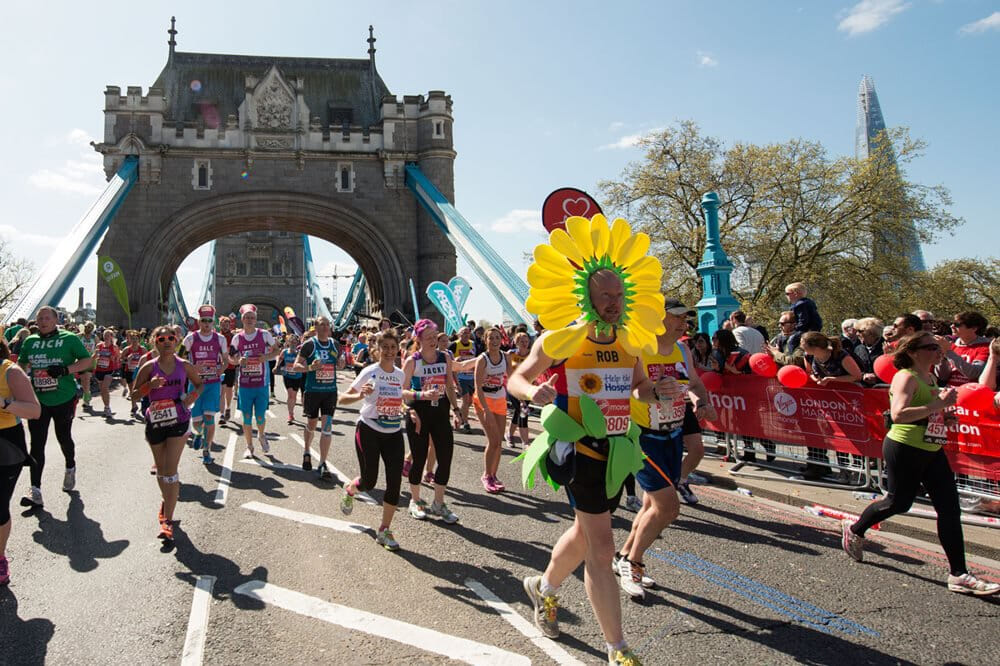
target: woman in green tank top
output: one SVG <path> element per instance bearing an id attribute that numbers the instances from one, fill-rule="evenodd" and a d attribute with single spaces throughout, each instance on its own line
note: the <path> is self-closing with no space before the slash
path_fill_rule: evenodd
<path id="1" fill-rule="evenodd" d="M 883 443 L 888 492 L 884 498 L 869 505 L 856 523 L 846 519 L 842 523 L 842 545 L 847 554 L 860 563 L 863 558 L 866 532 L 872 525 L 909 510 L 921 486 L 928 492 L 937 513 L 938 535 L 949 562 L 948 589 L 955 592 L 983 596 L 1000 593 L 1000 584 L 980 580 L 968 571 L 965 560 L 964 543 L 955 478 L 943 449 L 949 425 L 955 422 L 953 410 L 956 400 L 955 389 L 937 387 L 932 368 L 941 359 L 942 349 L 932 334 L 923 331 L 904 337 L 899 343 L 893 357 L 893 363 L 899 370 L 892 380 L 889 394 L 892 424 Z"/>

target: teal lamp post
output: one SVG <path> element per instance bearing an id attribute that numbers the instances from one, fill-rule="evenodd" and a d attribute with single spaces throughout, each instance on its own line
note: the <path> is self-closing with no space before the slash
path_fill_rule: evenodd
<path id="1" fill-rule="evenodd" d="M 703 257 L 696 270 L 702 280 L 703 288 L 703 296 L 696 306 L 698 314 L 698 330 L 713 335 L 734 310 L 739 309 L 739 304 L 732 295 L 730 289 L 730 277 L 733 267 L 720 243 L 718 215 L 719 198 L 716 192 L 708 192 L 702 198 L 701 205 L 704 210 L 707 230 L 705 251 Z"/>

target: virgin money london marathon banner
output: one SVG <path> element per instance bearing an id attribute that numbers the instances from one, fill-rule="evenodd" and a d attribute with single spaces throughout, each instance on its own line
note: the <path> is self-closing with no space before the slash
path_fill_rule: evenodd
<path id="1" fill-rule="evenodd" d="M 885 432 L 883 413 L 889 409 L 888 391 L 884 388 L 869 389 L 847 383 L 834 387 L 821 387 L 813 384 L 797 389 L 786 388 L 774 379 L 748 375 L 725 377 L 721 390 L 711 393 L 711 399 L 719 415 L 718 421 L 702 423 L 710 430 L 880 458 Z M 948 441 L 945 448 L 956 472 L 1000 480 L 1000 414 L 980 412 L 957 407 L 958 424 L 944 428 Z"/>

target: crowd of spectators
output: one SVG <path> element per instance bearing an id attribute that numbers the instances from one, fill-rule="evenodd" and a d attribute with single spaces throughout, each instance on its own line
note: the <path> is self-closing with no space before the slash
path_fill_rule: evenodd
<path id="1" fill-rule="evenodd" d="M 724 374 L 746 374 L 751 372 L 749 360 L 751 355 L 760 352 L 770 355 L 778 366 L 797 365 L 808 372 L 813 382 L 822 387 L 842 381 L 868 387 L 885 384 L 875 372 L 875 362 L 881 356 L 892 353 L 898 343 L 907 336 L 922 331 L 930 332 L 940 347 L 939 359 L 932 370 L 938 385 L 956 387 L 969 382 L 979 382 L 995 390 L 1000 386 L 1000 330 L 991 326 L 981 313 L 973 311 L 959 312 L 944 320 L 925 310 L 899 314 L 888 325 L 876 316 L 844 319 L 837 335 L 824 335 L 819 307 L 808 295 L 807 287 L 801 281 L 787 285 L 785 292 L 790 308 L 781 312 L 776 322 L 778 328 L 773 334 L 741 310 L 734 311 L 710 339 L 703 333 L 692 333 L 687 339 L 696 369 Z M 803 476 L 815 479 L 829 472 L 826 450 L 810 448 Z M 847 454 L 837 453 L 837 464 L 842 468 L 852 463 Z"/>

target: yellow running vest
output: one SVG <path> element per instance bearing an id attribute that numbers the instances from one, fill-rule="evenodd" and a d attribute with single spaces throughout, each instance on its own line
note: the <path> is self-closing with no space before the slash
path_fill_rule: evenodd
<path id="1" fill-rule="evenodd" d="M 647 403 L 631 399 L 631 418 L 638 425 L 651 430 L 670 431 L 682 427 L 685 411 L 685 400 L 682 396 L 671 403 Z M 673 377 L 685 387 L 688 383 L 688 373 L 680 343 L 675 343 L 669 355 L 643 353 L 641 360 L 647 375 L 654 384 L 665 376 Z"/>
<path id="2" fill-rule="evenodd" d="M 10 368 L 14 365 L 9 359 L 4 359 L 0 365 L 0 398 L 13 400 L 13 396 L 7 381 L 7 374 Z M 17 425 L 18 421 L 18 417 L 4 410 L 0 412 L 0 429 L 5 429 Z"/>
<path id="3" fill-rule="evenodd" d="M 576 354 L 550 370 L 558 376 L 556 384 L 557 395 L 556 405 L 567 412 L 576 422 L 582 422 L 579 401 L 581 395 L 587 395 L 597 403 L 605 418 L 608 435 L 621 435 L 628 431 L 630 420 L 630 398 L 636 357 L 631 355 L 616 341 L 605 343 L 596 342 L 587 338 Z"/>

